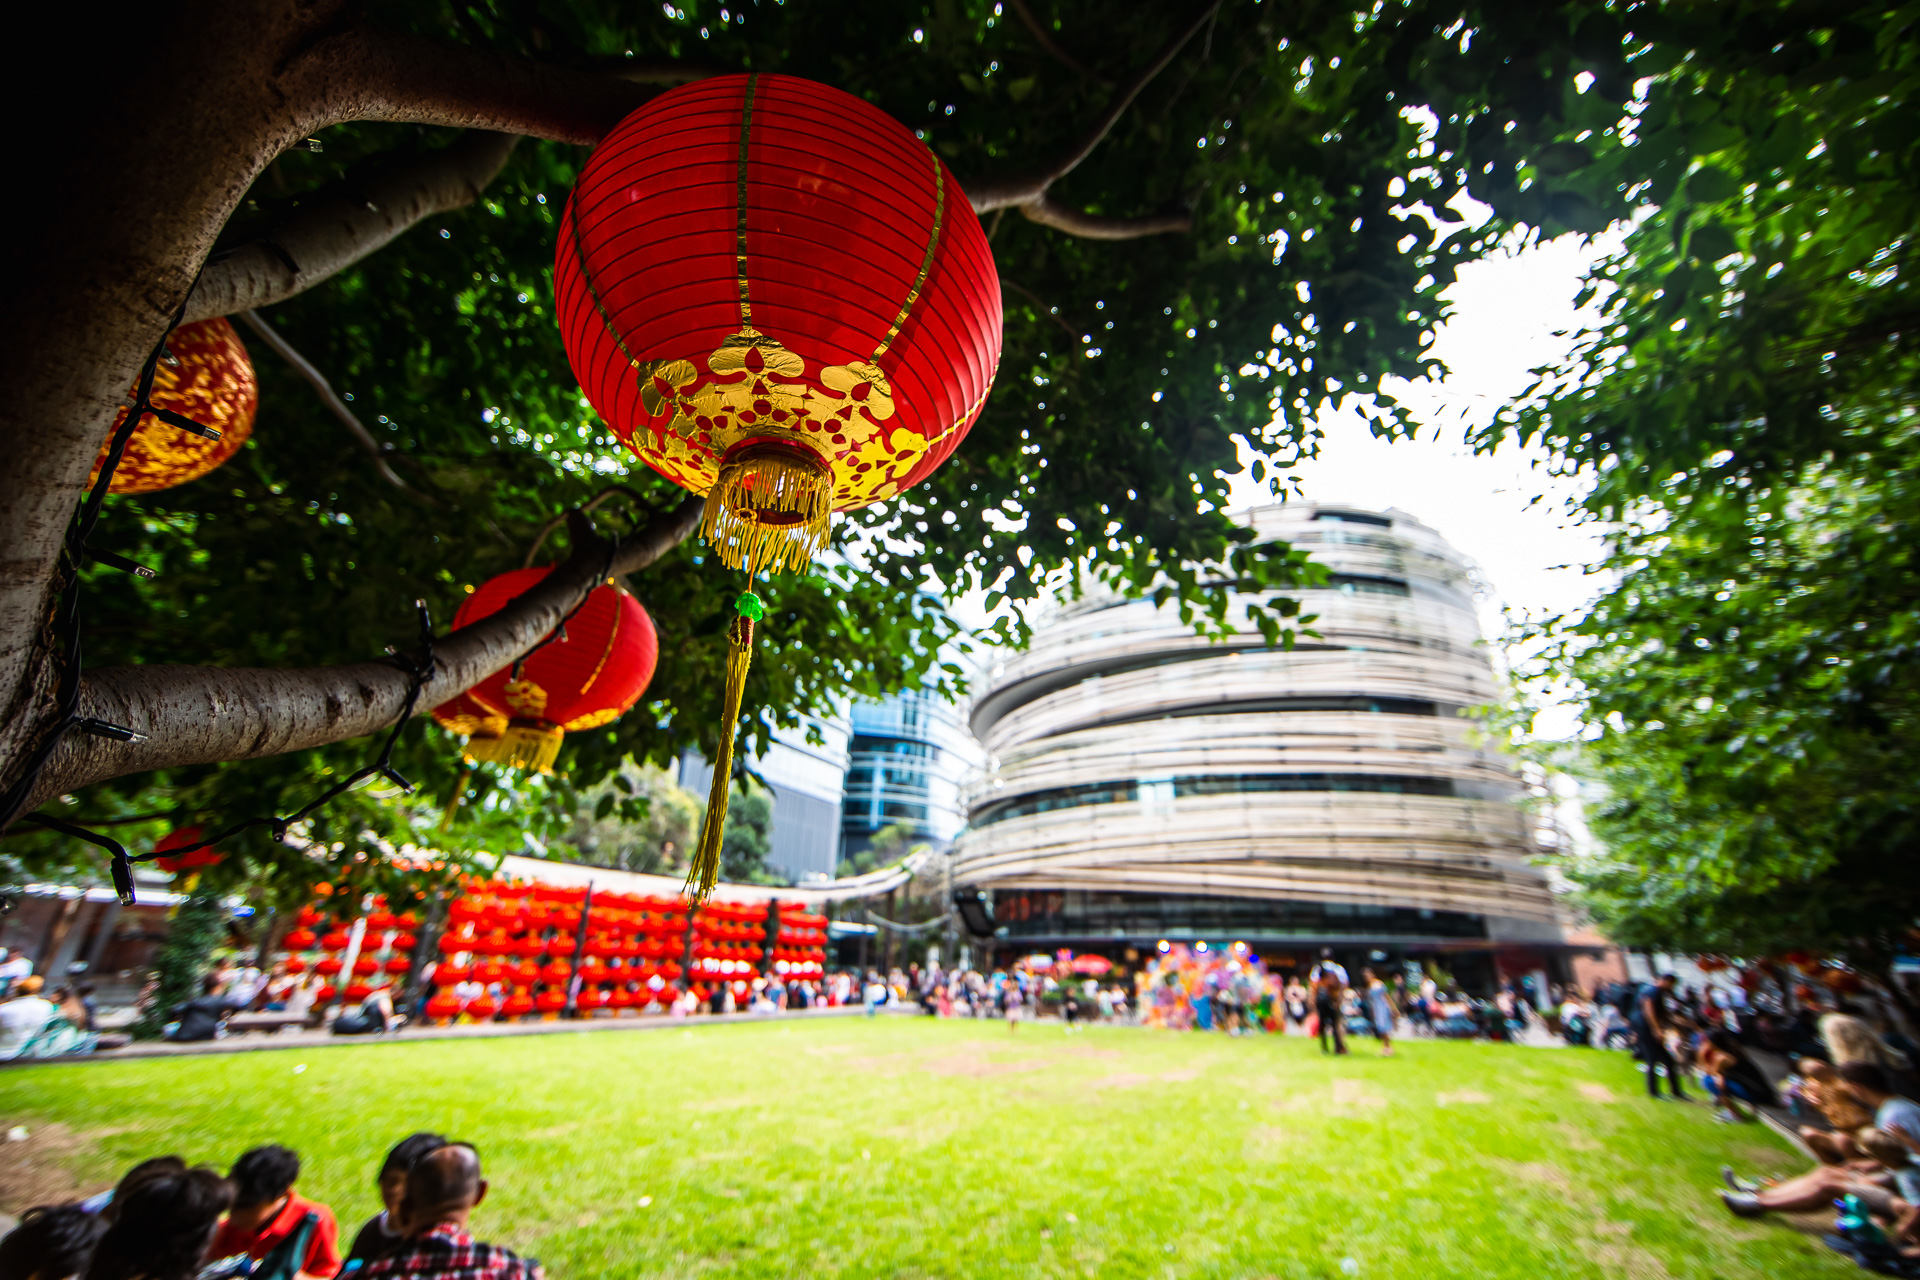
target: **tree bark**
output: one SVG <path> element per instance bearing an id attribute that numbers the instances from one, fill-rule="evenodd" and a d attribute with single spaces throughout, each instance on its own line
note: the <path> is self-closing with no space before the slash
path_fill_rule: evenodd
<path id="1" fill-rule="evenodd" d="M 365 28 L 353 0 L 185 0 L 177 5 L 128 9 L 106 24 L 77 5 L 47 13 L 46 47 L 94 50 L 89 74 L 14 79 L 4 87 L 15 119 L 60 121 L 60 128 L 28 129 L 16 142 L 16 162 L 58 197 L 58 209 L 39 234 L 14 238 L 6 268 L 10 304 L 0 316 L 0 432 L 9 458 L 0 511 L 0 786 L 11 785 L 33 747 L 51 731 L 58 672 L 51 626 L 57 563 L 83 484 L 121 401 L 194 283 L 221 229 L 266 165 L 285 148 L 329 125 L 357 119 L 420 122 L 589 143 L 659 89 L 613 76 L 575 72 Z M 273 279 L 242 263 L 212 281 L 230 304 Z"/>
<path id="2" fill-rule="evenodd" d="M 401 713 L 411 681 L 394 663 L 377 661 L 322 668 L 279 670 L 202 667 L 141 666 L 103 669 L 84 677 L 80 695 L 80 714 L 99 717 L 149 736 L 143 741 L 126 743 L 70 732 L 48 762 L 26 807 L 89 783 L 155 769 L 265 757 L 371 734 L 392 724 Z M 698 525 L 704 500 L 690 496 L 670 511 L 655 516 L 642 531 L 616 544 L 597 537 L 583 515 L 574 520 L 574 551 L 552 574 L 499 612 L 434 642 L 436 673 L 424 687 L 417 710 L 422 713 L 508 665 L 552 631 L 583 598 L 611 574 L 642 570 L 684 540 Z"/>
<path id="3" fill-rule="evenodd" d="M 240 313 L 286 300 L 370 255 L 427 217 L 471 204 L 504 166 L 519 137 L 513 135 L 473 130 L 442 151 L 401 163 L 384 162 L 367 172 L 350 174 L 308 198 L 292 219 L 268 232 L 266 238 L 241 245 L 206 268 L 190 295 L 184 319 L 190 321 Z"/>

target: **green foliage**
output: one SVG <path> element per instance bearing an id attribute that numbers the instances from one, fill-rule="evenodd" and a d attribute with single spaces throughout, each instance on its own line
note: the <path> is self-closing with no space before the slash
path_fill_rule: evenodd
<path id="1" fill-rule="evenodd" d="M 1639 211 L 1621 251 L 1599 264 L 1586 288 L 1603 316 L 1484 436 L 1542 440 L 1563 468 L 1590 476 L 1589 515 L 1614 522 L 1608 568 L 1618 579 L 1583 618 L 1554 622 L 1547 673 L 1574 686 L 1596 738 L 1585 747 L 1589 771 L 1608 796 L 1593 818 L 1607 853 L 1570 868 L 1601 924 L 1621 943 L 1754 954 L 1797 948 L 1834 949 L 1879 969 L 1920 914 L 1915 865 L 1914 607 L 1920 591 L 1915 561 L 1915 311 L 1911 242 L 1920 205 L 1912 9 L 1851 3 L 1811 7 L 1746 1 L 1710 6 L 1645 6 L 1632 19 L 1645 43 L 1634 62 L 1649 78 L 1630 125 L 1584 139 L 1594 158 L 1571 179 L 1601 209 Z"/>
<path id="2" fill-rule="evenodd" d="M 1598 206 L 1578 186 L 1588 152 L 1564 135 L 1617 127 L 1633 73 L 1621 24 L 1587 4 L 1404 3 L 1318 7 L 1230 0 L 1143 92 L 1103 143 L 1052 192 L 1061 203 L 1106 216 L 1189 211 L 1193 232 L 1131 240 L 1075 239 L 1007 212 L 987 219 L 1006 297 L 1006 343 L 993 397 L 956 455 L 918 490 L 840 522 L 834 557 L 812 574 L 759 585 L 766 612 L 746 693 L 750 747 L 839 697 L 958 687 L 960 666 L 939 659 L 958 627 L 925 591 L 990 587 L 989 604 L 1031 599 L 1064 568 L 1176 599 L 1188 620 L 1218 630 L 1227 616 L 1221 574 L 1271 597 L 1251 618 L 1273 644 L 1291 642 L 1306 558 L 1286 547 L 1253 547 L 1221 511 L 1244 444 L 1278 491 L 1290 461 L 1316 447 L 1315 412 L 1357 396 L 1385 433 L 1412 425 L 1379 380 L 1440 372 L 1428 349 L 1456 271 L 1525 220 L 1549 233 L 1595 226 Z M 267 317 L 347 398 L 413 491 L 388 485 L 300 378 L 261 349 L 262 411 L 248 448 L 219 472 L 175 491 L 113 500 L 97 540 L 159 571 L 151 583 L 101 575 L 88 600 L 88 662 L 297 666 L 339 663 L 412 641 L 415 596 L 445 625 L 470 586 L 519 565 L 550 518 L 615 485 L 627 494 L 594 517 L 617 533 L 682 495 L 623 452 L 581 399 L 552 320 L 553 222 L 586 152 L 526 141 L 477 204 L 439 217 Z M 1092 75 L 1059 58 L 992 0 L 645 8 L 602 1 L 521 4 L 388 0 L 373 18 L 436 39 L 607 72 L 662 59 L 807 75 L 858 93 L 918 130 L 966 181 L 1049 165 L 1074 151 L 1117 92 L 1190 18 L 1157 4 L 1042 3 L 1040 22 Z M 642 704 L 614 725 L 570 735 L 553 780 L 462 770 L 449 736 L 421 722 L 403 732 L 395 761 L 419 792 L 369 788 L 317 815 L 300 849 L 258 830 L 232 841 L 221 883 L 262 885 L 289 902 L 318 879 L 372 878 L 389 851 L 423 847 L 457 867 L 491 851 L 565 836 L 586 793 L 628 761 L 664 764 L 688 748 L 716 757 L 725 625 L 742 584 L 689 542 L 631 583 L 660 631 L 660 668 Z M 137 845 L 190 818 L 214 830 L 239 817 L 289 812 L 370 756 L 373 744 L 353 741 L 288 757 L 118 780 L 61 807 L 74 821 L 163 815 L 125 829 Z M 445 130 L 350 124 L 278 159 L 252 191 L 222 244 L 269 238 L 279 219 L 341 173 L 446 145 Z M 1493 220 L 1469 230 L 1447 203 L 1464 190 L 1495 206 Z M 71 858 L 66 845 L 30 836 L 23 857 Z M 994 634 L 1018 640 L 1025 624 L 1005 610 Z"/>
<path id="3" fill-rule="evenodd" d="M 225 939 L 229 912 L 220 897 L 196 891 L 175 909 L 154 966 L 155 983 L 150 1000 L 131 1029 L 136 1039 L 159 1039 L 166 1023 L 173 1020 L 173 1008 L 202 994 L 202 981 L 210 970 L 214 950 Z"/>
<path id="4" fill-rule="evenodd" d="M 1362 1039 L 1350 1058 L 1323 1059 L 1314 1041 L 1095 1027 L 1068 1041 L 1056 1029 L 905 1017 L 789 1018 L 754 1026 L 688 1026 L 687 1035 L 619 1032 L 404 1043 L 58 1066 L 14 1066 L 0 1073 L 0 1123 L 56 1138 L 82 1192 L 110 1186 L 133 1161 L 168 1151 L 224 1169 L 243 1150 L 270 1139 L 301 1153 L 300 1191 L 356 1224 L 380 1209 L 374 1175 L 392 1142 L 424 1126 L 457 1133 L 480 1148 L 491 1191 L 473 1215 L 473 1234 L 540 1259 L 553 1276 L 849 1279 L 891 1276 L 1037 1277 L 1393 1277 L 1397 1280 L 1603 1280 L 1643 1274 L 1682 1280 L 1795 1280 L 1857 1276 L 1813 1235 L 1781 1222 L 1731 1226 L 1712 1194 L 1722 1162 L 1745 1173 L 1794 1174 L 1805 1161 L 1767 1127 L 1716 1125 L 1707 1107 L 1650 1106 L 1628 1055 L 1409 1039 L 1384 1060 Z M 829 1071 L 839 1063 L 839 1087 L 796 1087 Z M 29 1144 L 17 1156 L 53 1163 Z"/>
<path id="5" fill-rule="evenodd" d="M 901 821 L 883 826 L 870 836 L 867 847 L 842 860 L 837 873 L 843 877 L 860 875 L 886 867 L 898 862 L 907 855 L 916 832 L 912 823 Z"/>
<path id="6" fill-rule="evenodd" d="M 703 800 L 673 783 L 662 769 L 628 767 L 610 776 L 606 782 L 582 794 L 574 825 L 564 842 L 550 846 L 548 855 L 586 864 L 642 873 L 673 874 L 683 872 L 702 816 Z"/>

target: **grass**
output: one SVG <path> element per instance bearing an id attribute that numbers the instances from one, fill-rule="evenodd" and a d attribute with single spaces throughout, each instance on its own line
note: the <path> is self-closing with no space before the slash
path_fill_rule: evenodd
<path id="1" fill-rule="evenodd" d="M 1411 1041 L 1397 1058 L 1324 1059 L 1309 1041 L 1097 1028 L 1072 1037 L 1046 1027 L 888 1017 L 468 1042 L 424 1042 L 13 1069 L 0 1072 L 0 1125 L 28 1127 L 27 1143 L 0 1145 L 0 1204 L 107 1185 L 132 1160 L 169 1150 L 223 1167 L 248 1144 L 278 1140 L 303 1153 L 302 1191 L 332 1204 L 348 1234 L 377 1207 L 372 1175 L 389 1144 L 426 1127 L 478 1143 L 494 1190 L 476 1216 L 477 1232 L 543 1259 L 552 1276 L 896 1276 L 1515 1277 L 1683 1277 L 1722 1280 L 1856 1274 L 1815 1240 L 1783 1224 L 1733 1221 L 1712 1196 L 1719 1164 L 1785 1172 L 1800 1163 L 1784 1143 L 1759 1128 L 1714 1125 L 1706 1108 L 1649 1105 L 1624 1054 Z"/>

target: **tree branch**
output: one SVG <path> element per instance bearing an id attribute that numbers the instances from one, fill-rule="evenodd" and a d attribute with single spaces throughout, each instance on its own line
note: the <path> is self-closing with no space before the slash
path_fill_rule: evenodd
<path id="1" fill-rule="evenodd" d="M 87 675 L 82 682 L 78 713 L 105 719 L 149 736 L 146 741 L 123 743 L 69 731 L 42 773 L 25 809 L 89 783 L 150 770 L 265 757 L 367 735 L 391 724 L 403 709 L 410 680 L 398 666 L 387 662 L 365 662 L 332 667 L 288 670 L 149 666 L 104 669 Z M 705 500 L 691 495 L 672 510 L 657 514 L 640 532 L 613 544 L 597 535 L 585 515 L 574 515 L 573 552 L 543 581 L 498 612 L 435 642 L 436 674 L 424 688 L 420 710 L 447 700 L 514 661 L 551 632 L 588 593 L 612 574 L 632 573 L 651 565 L 696 530 Z"/>
<path id="2" fill-rule="evenodd" d="M 1057 43 L 1045 29 L 1025 0 L 1008 0 L 1009 5 L 1028 30 L 1042 50 L 1078 74 L 1102 84 L 1111 83 L 1110 79 L 1087 66 Z"/>
<path id="3" fill-rule="evenodd" d="M 315 389 L 324 404 L 372 458 L 380 475 L 391 484 L 436 509 L 441 509 L 443 504 L 409 485 L 390 468 L 383 455 L 387 452 L 339 397 L 323 374 L 309 362 L 256 311 L 250 309 L 239 313 L 241 319 Z"/>
<path id="4" fill-rule="evenodd" d="M 635 77 L 552 66 L 480 49 L 359 25 L 316 44 L 301 57 L 297 75 L 324 124 L 357 120 L 417 123 L 517 133 L 557 141 L 591 146 L 628 114 L 657 94 L 659 85 L 691 82 L 714 74 L 711 67 L 689 65 L 678 70 L 655 62 L 634 70 Z"/>
<path id="5" fill-rule="evenodd" d="M 368 256 L 426 218 L 472 203 L 500 171 L 518 140 L 516 135 L 471 131 L 444 150 L 403 162 L 384 162 L 369 172 L 349 174 L 310 196 L 288 222 L 274 229 L 270 236 L 242 245 L 208 264 L 190 297 L 185 318 L 190 321 L 252 310 L 286 300 Z"/>
<path id="6" fill-rule="evenodd" d="M 1222 0 L 1214 0 L 1198 17 L 1166 44 L 1152 62 L 1115 96 L 1104 114 L 1083 135 L 1074 148 L 1043 171 L 964 184 L 976 213 L 1029 204 L 1043 197 L 1051 185 L 1068 175 L 1098 147 L 1134 100 L 1212 18 Z"/>
<path id="7" fill-rule="evenodd" d="M 1049 195 L 1044 194 L 1035 200 L 1017 206 L 1020 213 L 1030 220 L 1085 239 L 1124 240 L 1169 233 L 1189 233 L 1193 227 L 1190 214 L 1176 213 L 1129 218 L 1116 218 L 1089 214 L 1061 205 Z"/>

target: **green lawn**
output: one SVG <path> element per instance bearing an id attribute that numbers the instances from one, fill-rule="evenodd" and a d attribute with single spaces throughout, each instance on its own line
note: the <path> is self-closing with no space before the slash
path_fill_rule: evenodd
<path id="1" fill-rule="evenodd" d="M 1048 1027 L 887 1017 L 455 1043 L 423 1042 L 0 1071 L 0 1125 L 28 1127 L 27 1142 L 0 1144 L 0 1201 L 105 1185 L 133 1159 L 169 1150 L 222 1167 L 250 1143 L 282 1141 L 303 1153 L 302 1190 L 333 1205 L 348 1233 L 376 1207 L 372 1177 L 385 1148 L 409 1131 L 432 1127 L 480 1146 L 494 1192 L 476 1216 L 479 1232 L 542 1258 L 553 1276 L 902 1276 L 1515 1277 L 1691 1277 L 1720 1280 L 1857 1274 L 1788 1225 L 1734 1222 L 1712 1196 L 1719 1163 L 1783 1171 L 1799 1163 L 1784 1144 L 1758 1128 L 1714 1125 L 1706 1108 L 1649 1105 L 1625 1055 L 1414 1040 L 1395 1058 L 1324 1059 L 1308 1041 L 1099 1028 L 1071 1037 Z"/>

